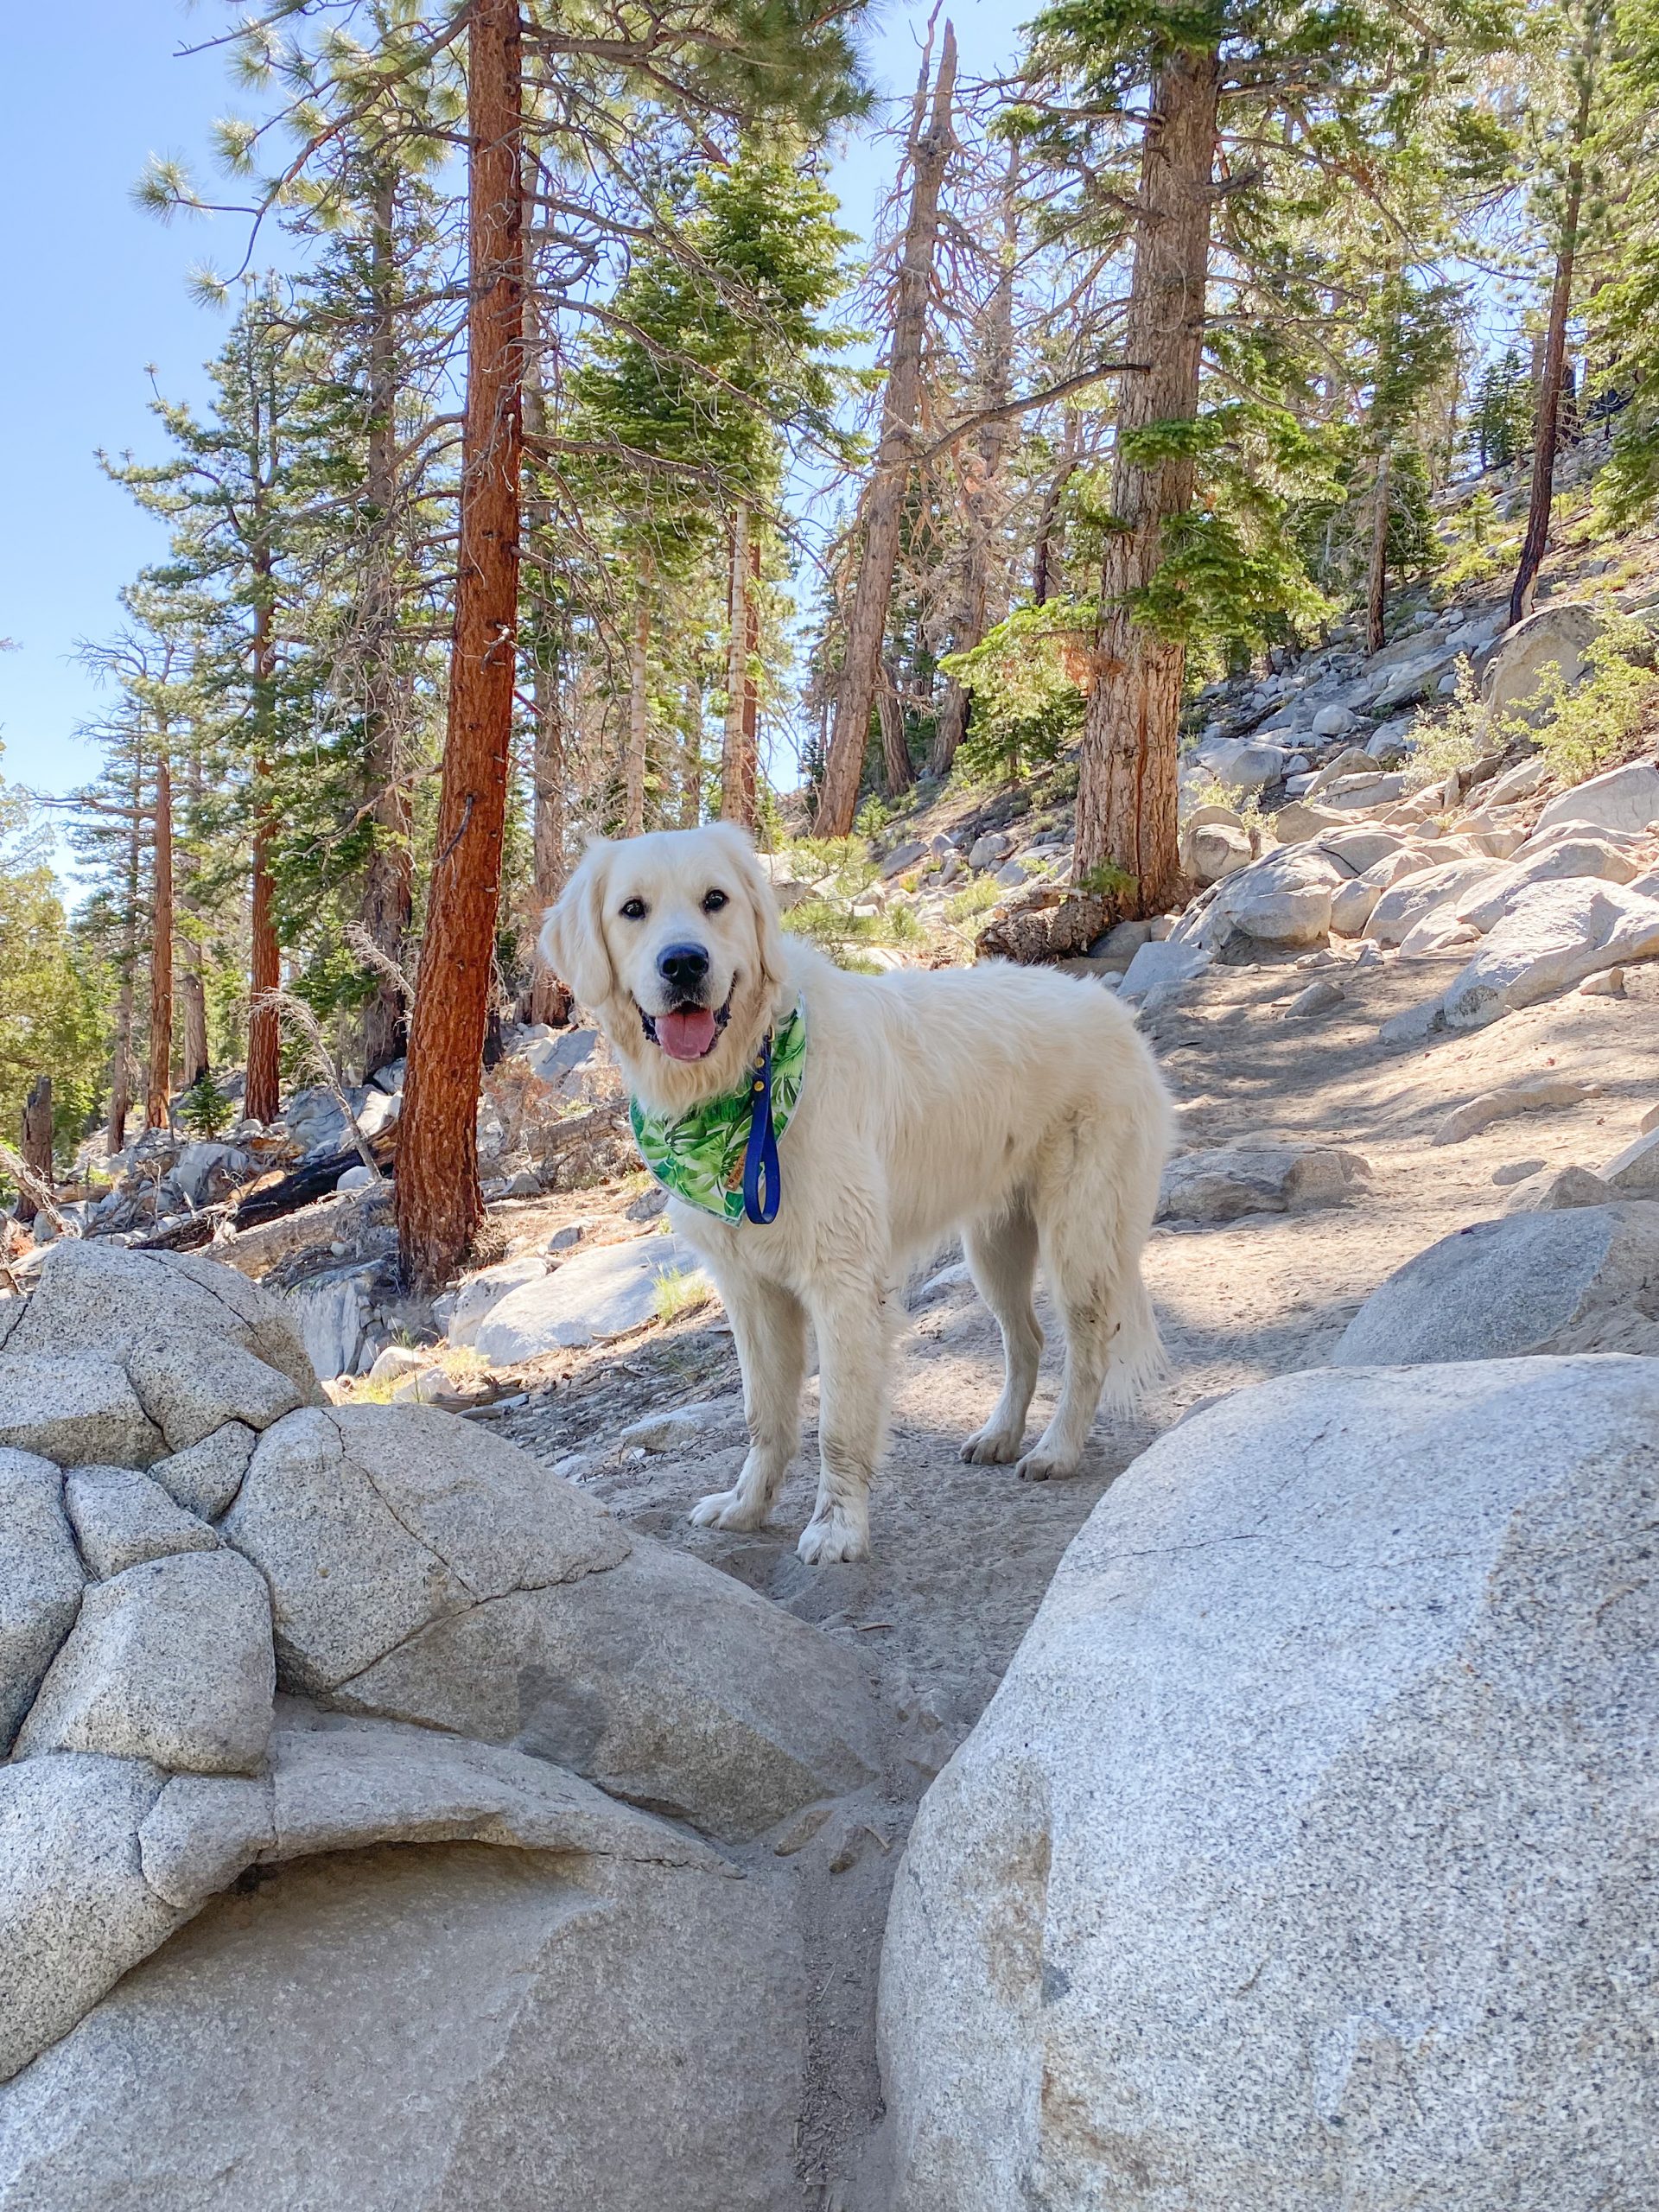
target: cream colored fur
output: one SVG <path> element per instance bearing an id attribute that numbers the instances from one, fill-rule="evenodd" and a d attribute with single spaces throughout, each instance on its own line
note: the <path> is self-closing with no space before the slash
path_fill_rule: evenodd
<path id="1" fill-rule="evenodd" d="M 747 1529 L 765 1522 L 798 1444 L 810 1320 L 817 1340 L 821 1375 L 820 1488 L 798 1549 L 810 1564 L 867 1555 L 868 1491 L 883 1443 L 891 1329 L 904 1280 L 955 1232 L 1003 1338 L 1006 1379 L 991 1417 L 961 1448 L 972 1464 L 1017 1461 L 1023 1479 L 1068 1475 L 1076 1470 L 1102 1394 L 1125 1404 L 1158 1367 L 1159 1338 L 1140 1268 L 1169 1141 L 1171 1115 L 1162 1081 L 1129 1016 L 1095 982 L 1007 964 L 871 976 L 848 974 L 780 930 L 770 887 L 741 832 L 719 825 L 590 844 L 543 933 L 544 957 L 606 1027 L 633 1092 L 657 1111 L 674 1112 L 736 1086 L 766 1026 L 800 996 L 809 1027 L 804 1096 L 779 1145 L 783 1201 L 772 1224 L 730 1224 L 671 1199 L 674 1228 L 703 1255 L 732 1321 L 742 1370 L 751 1447 L 734 1488 L 702 1500 L 694 1521 Z M 663 1007 L 656 958 L 666 944 L 701 942 L 711 954 L 710 1004 L 732 1003 L 727 1031 L 706 1060 L 676 1064 L 645 1037 L 639 1014 Z M 1059 1406 L 1034 1446 L 1020 1457 L 1042 1344 L 1032 1292 L 1039 1258 L 1066 1335 Z M 702 911 L 709 890 L 724 890 L 730 902 L 716 914 Z M 644 920 L 626 920 L 620 910 L 635 898 L 648 908 Z"/>

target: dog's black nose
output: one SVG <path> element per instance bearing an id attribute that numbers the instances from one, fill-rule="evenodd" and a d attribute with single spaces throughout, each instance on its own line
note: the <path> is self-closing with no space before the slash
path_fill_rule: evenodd
<path id="1" fill-rule="evenodd" d="M 677 944 L 666 947 L 658 957 L 658 964 L 660 975 L 671 988 L 685 998 L 696 997 L 707 978 L 710 964 L 709 954 L 703 947 L 692 944 Z"/>

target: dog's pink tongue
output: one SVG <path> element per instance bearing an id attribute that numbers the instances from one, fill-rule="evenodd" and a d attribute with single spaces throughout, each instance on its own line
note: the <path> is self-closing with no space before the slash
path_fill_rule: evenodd
<path id="1" fill-rule="evenodd" d="M 655 1023 L 658 1041 L 668 1054 L 678 1060 L 696 1060 L 706 1055 L 712 1048 L 718 1029 L 712 1010 L 690 1007 L 658 1016 Z"/>

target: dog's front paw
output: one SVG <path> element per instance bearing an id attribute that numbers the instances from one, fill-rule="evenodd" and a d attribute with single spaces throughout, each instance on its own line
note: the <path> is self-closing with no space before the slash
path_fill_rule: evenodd
<path id="1" fill-rule="evenodd" d="M 756 1503 L 747 1501 L 741 1487 L 703 1497 L 692 1509 L 689 1516 L 691 1524 L 702 1527 L 715 1526 L 727 1530 L 753 1531 L 764 1523 L 767 1510 L 764 1503 Z"/>
<path id="2" fill-rule="evenodd" d="M 960 1448 L 960 1458 L 967 1464 L 976 1465 L 1007 1464 L 1018 1459 L 1022 1438 L 993 1425 L 988 1425 L 964 1440 Z"/>
<path id="3" fill-rule="evenodd" d="M 839 1507 L 823 1516 L 816 1514 L 803 1532 L 798 1546 L 799 1556 L 808 1566 L 826 1565 L 868 1558 L 869 1551 L 868 1517 L 862 1515 L 855 1516 Z"/>
<path id="4" fill-rule="evenodd" d="M 1063 1479 L 1075 1475 L 1080 1464 L 1079 1457 L 1065 1457 L 1044 1452 L 1039 1445 L 1020 1460 L 1015 1470 L 1018 1479 L 1023 1482 L 1042 1482 L 1052 1479 Z"/>

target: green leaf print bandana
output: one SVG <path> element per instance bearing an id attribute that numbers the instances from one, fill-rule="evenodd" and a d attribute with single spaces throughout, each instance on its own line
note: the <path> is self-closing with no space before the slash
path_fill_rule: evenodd
<path id="1" fill-rule="evenodd" d="M 745 1218 L 744 1170 L 765 1049 L 757 1055 L 742 1089 L 700 1105 L 675 1118 L 654 1114 L 631 1097 L 629 1119 L 645 1166 L 672 1195 L 717 1217 L 734 1221 Z M 804 1081 L 806 1040 L 804 1009 L 798 1002 L 771 1036 L 771 1109 L 774 1134 L 781 1136 L 796 1110 Z"/>

